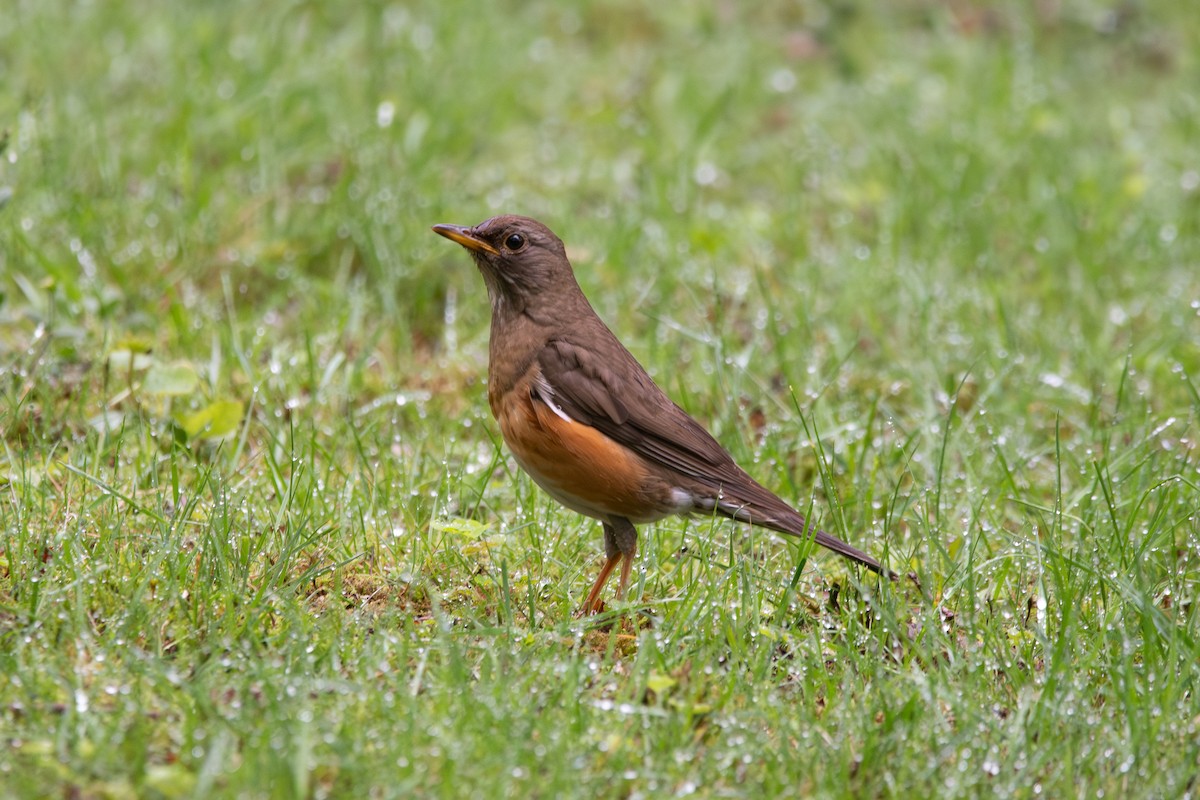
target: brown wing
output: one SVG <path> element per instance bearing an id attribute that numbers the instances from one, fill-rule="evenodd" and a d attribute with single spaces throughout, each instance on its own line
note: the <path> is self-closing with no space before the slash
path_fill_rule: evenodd
<path id="1" fill-rule="evenodd" d="M 579 346 L 566 339 L 553 339 L 538 355 L 538 363 L 552 397 L 546 398 L 572 419 L 595 428 L 648 460 L 682 474 L 708 491 L 716 513 L 796 536 L 813 537 L 816 542 L 880 573 L 890 574 L 873 558 L 834 537 L 809 525 L 802 515 L 751 478 L 698 422 L 670 400 L 617 340 L 604 329 L 605 344 L 621 370 L 614 370 L 590 348 Z"/>
<path id="2" fill-rule="evenodd" d="M 556 402 L 568 416 L 584 424 L 592 426 L 651 461 L 704 482 L 722 479 L 735 480 L 745 475 L 721 445 L 701 426 L 666 396 L 623 347 L 615 342 L 624 358 L 618 360 L 620 371 L 612 369 L 592 350 L 561 339 L 549 341 L 538 357 L 542 374 L 552 388 Z"/>

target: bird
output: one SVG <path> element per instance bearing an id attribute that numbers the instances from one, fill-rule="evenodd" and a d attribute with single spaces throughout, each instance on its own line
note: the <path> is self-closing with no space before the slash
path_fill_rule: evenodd
<path id="1" fill-rule="evenodd" d="M 603 611 L 602 591 L 619 565 L 618 599 L 624 599 L 637 551 L 637 526 L 675 514 L 714 514 L 813 541 L 885 577 L 896 578 L 878 560 L 809 523 L 801 513 L 752 478 L 702 425 L 668 397 L 598 315 L 579 286 L 562 240 L 543 223 L 525 216 L 500 215 L 472 227 L 447 224 L 433 225 L 431 230 L 467 249 L 484 280 L 491 305 L 487 398 L 504 441 L 519 466 L 559 504 L 602 523 L 606 559 L 581 608 L 583 617 Z"/>

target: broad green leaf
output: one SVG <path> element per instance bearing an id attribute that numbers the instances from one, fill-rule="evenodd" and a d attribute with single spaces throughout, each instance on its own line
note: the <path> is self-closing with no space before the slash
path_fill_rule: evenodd
<path id="1" fill-rule="evenodd" d="M 677 683 L 676 679 L 669 675 L 655 671 L 651 671 L 647 679 L 646 685 L 648 689 L 659 695 L 675 687 Z"/>
<path id="2" fill-rule="evenodd" d="M 449 519 L 432 521 L 430 526 L 436 531 L 449 533 L 463 538 L 475 540 L 482 539 L 489 529 L 489 526 L 478 521 L 459 517 Z"/>
<path id="3" fill-rule="evenodd" d="M 242 402 L 234 400 L 218 400 L 193 413 L 183 415 L 176 421 L 190 440 L 198 438 L 211 439 L 223 438 L 235 432 L 242 421 L 244 410 Z"/>
<path id="4" fill-rule="evenodd" d="M 199 382 L 198 376 L 195 370 L 189 363 L 180 361 L 169 364 L 155 364 L 150 367 L 142 382 L 142 391 L 149 394 L 169 396 L 182 396 L 191 394 L 196 388 Z"/>

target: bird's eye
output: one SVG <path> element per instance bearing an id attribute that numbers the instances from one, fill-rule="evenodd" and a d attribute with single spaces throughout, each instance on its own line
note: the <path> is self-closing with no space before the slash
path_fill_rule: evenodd
<path id="1" fill-rule="evenodd" d="M 518 233 L 512 233 L 505 240 L 505 247 L 511 251 L 516 251 L 521 249 L 526 243 L 525 237 Z"/>

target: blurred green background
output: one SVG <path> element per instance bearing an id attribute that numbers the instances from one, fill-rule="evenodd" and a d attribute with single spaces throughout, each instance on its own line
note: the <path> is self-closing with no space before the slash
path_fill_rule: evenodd
<path id="1" fill-rule="evenodd" d="M 0 796 L 939 796 L 1185 796 L 1200 769 L 1198 671 L 1200 331 L 1200 13 L 1188 3 L 1069 0 L 1026 2 L 511 3 L 101 2 L 7 0 L 0 32 Z M 633 602 L 597 624 L 571 617 L 600 562 L 599 529 L 540 495 L 505 455 L 484 402 L 488 308 L 482 283 L 465 253 L 429 232 L 433 222 L 472 224 L 499 212 L 536 216 L 562 236 L 593 305 L 674 399 L 706 423 L 754 475 L 835 532 L 916 579 L 881 587 L 832 558 L 711 520 L 671 520 L 646 528 Z"/>

